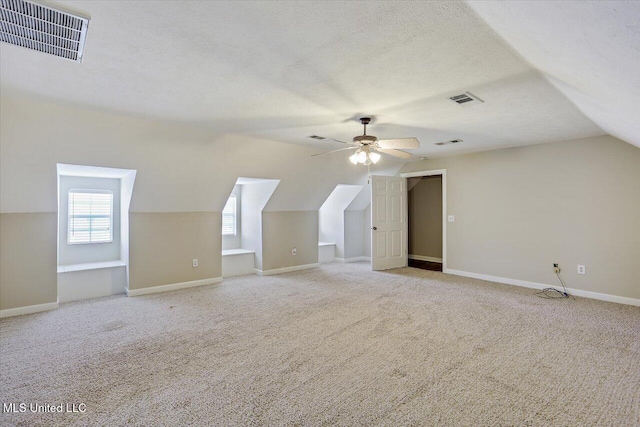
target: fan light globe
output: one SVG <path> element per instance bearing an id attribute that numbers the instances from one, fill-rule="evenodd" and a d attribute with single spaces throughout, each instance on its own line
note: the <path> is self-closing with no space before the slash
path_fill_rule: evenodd
<path id="1" fill-rule="evenodd" d="M 349 160 L 355 165 L 360 163 L 367 166 L 377 163 L 381 157 L 379 153 L 369 151 L 365 149 L 358 149 L 354 154 L 349 157 Z"/>
<path id="2" fill-rule="evenodd" d="M 408 159 L 412 157 L 411 153 L 399 149 L 408 149 L 419 148 L 420 144 L 417 138 L 413 137 L 379 140 L 375 135 L 367 135 L 367 126 L 371 121 L 371 117 L 361 117 L 360 122 L 364 127 L 363 134 L 353 137 L 352 143 L 337 140 L 333 140 L 352 146 L 338 149 L 322 153 L 315 154 L 311 157 L 346 150 L 356 150 L 354 154 L 349 157 L 350 162 L 355 165 L 362 164 L 366 166 L 378 163 L 382 157 L 379 152 L 388 155 L 404 159 Z M 317 135 L 312 135 L 308 138 L 321 139 L 328 139 Z"/>

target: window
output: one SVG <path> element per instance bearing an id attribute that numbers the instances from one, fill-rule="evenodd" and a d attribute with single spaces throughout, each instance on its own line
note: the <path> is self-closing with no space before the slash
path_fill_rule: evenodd
<path id="1" fill-rule="evenodd" d="M 106 190 L 95 190 L 71 189 L 68 193 L 68 244 L 76 244 L 109 243 L 113 241 L 113 192 Z"/>
<path id="2" fill-rule="evenodd" d="M 236 235 L 237 231 L 237 195 L 232 194 L 229 198 L 223 210 L 222 215 L 222 235 Z"/>

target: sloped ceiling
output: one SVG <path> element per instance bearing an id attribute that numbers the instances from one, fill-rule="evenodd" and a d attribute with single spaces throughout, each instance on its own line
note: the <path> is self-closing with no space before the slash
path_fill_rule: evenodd
<path id="1" fill-rule="evenodd" d="M 527 61 L 542 72 L 548 80 L 604 131 L 640 148 L 640 1 L 630 1 L 520 1 L 516 2 L 472 1 L 468 3 L 483 19 Z"/>
<path id="2" fill-rule="evenodd" d="M 339 144 L 308 139 L 313 134 L 347 140 L 362 132 L 356 118 L 362 115 L 375 116 L 369 131 L 381 138 L 417 136 L 423 144 L 413 154 L 432 157 L 599 135 L 614 125 L 593 116 L 602 126 L 598 126 L 583 113 L 592 114 L 583 106 L 579 109 L 528 60 L 524 59 L 467 5 L 461 2 L 209 2 L 199 1 L 161 2 L 151 1 L 105 2 L 59 2 L 91 16 L 84 60 L 79 64 L 1 43 L 0 48 L 0 80 L 3 92 L 36 95 L 68 103 L 193 124 L 221 133 L 236 133 L 290 143 L 315 145 L 319 151 L 337 148 Z M 477 106 L 461 107 L 446 98 L 469 90 L 486 102 Z M 434 142 L 462 138 L 463 144 L 435 147 Z M 520 2 L 511 2 L 508 9 L 518 11 Z"/>
<path id="3" fill-rule="evenodd" d="M 326 209 L 333 212 L 343 212 L 354 200 L 360 193 L 364 187 L 363 185 L 338 185 L 327 198 L 320 208 L 320 210 Z"/>

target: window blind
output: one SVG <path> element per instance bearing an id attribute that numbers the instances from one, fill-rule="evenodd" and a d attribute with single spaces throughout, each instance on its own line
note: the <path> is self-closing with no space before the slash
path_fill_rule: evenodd
<path id="1" fill-rule="evenodd" d="M 68 194 L 68 244 L 108 243 L 113 241 L 113 194 L 111 191 L 99 190 L 91 190 L 71 189 Z"/>
<path id="2" fill-rule="evenodd" d="M 237 213 L 237 199 L 236 195 L 231 195 L 228 200 L 223 210 L 222 215 L 222 235 L 236 235 Z"/>

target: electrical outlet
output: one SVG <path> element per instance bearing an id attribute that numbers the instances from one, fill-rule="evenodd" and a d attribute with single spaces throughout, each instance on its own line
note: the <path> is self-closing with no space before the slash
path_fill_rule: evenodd
<path id="1" fill-rule="evenodd" d="M 297 254 L 297 248 L 293 247 L 295 248 L 292 248 L 291 252 L 292 256 L 298 255 Z"/>
<path id="2" fill-rule="evenodd" d="M 453 215 L 448 215 L 448 222 L 455 222 L 455 216 Z"/>
<path id="3" fill-rule="evenodd" d="M 586 274 L 586 266 L 584 265 L 577 265 L 577 274 L 584 275 Z"/>
<path id="4" fill-rule="evenodd" d="M 554 271 L 556 274 L 560 273 L 559 263 L 554 263 L 553 266 Z"/>
<path id="5" fill-rule="evenodd" d="M 192 262 L 192 267 L 194 268 L 198 267 L 198 259 L 193 259 Z"/>

